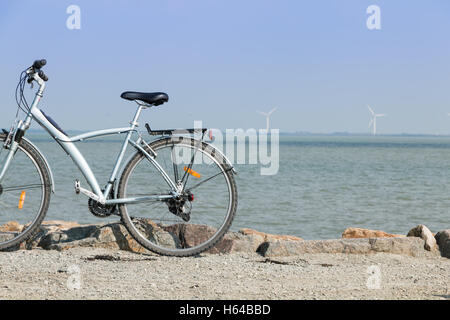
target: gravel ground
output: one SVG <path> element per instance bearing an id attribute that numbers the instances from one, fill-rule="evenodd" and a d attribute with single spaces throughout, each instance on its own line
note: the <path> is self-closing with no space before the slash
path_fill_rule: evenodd
<path id="1" fill-rule="evenodd" d="M 178 258 L 136 254 L 106 249 L 76 248 L 61 252 L 40 250 L 8 252 L 0 252 L 0 299 L 172 299 L 445 299 L 450 300 L 450 259 L 439 257 L 417 258 L 383 253 L 370 255 L 322 254 L 309 254 L 293 257 L 270 260 L 255 254 L 202 255 L 198 257 Z"/>

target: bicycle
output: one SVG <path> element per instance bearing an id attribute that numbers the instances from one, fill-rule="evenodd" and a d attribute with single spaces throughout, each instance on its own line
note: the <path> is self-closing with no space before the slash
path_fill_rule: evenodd
<path id="1" fill-rule="evenodd" d="M 234 177 L 236 170 L 224 154 L 205 140 L 206 128 L 153 130 L 145 123 L 148 135 L 160 137 L 148 143 L 137 129 L 139 116 L 144 109 L 161 105 L 169 100 L 168 95 L 162 92 L 146 93 L 129 91 L 122 93 L 121 97 L 137 103 L 138 107 L 129 127 L 93 131 L 71 137 L 50 117 L 37 107 L 42 98 L 48 78 L 42 69 L 46 64 L 45 59 L 34 61 L 32 66 L 21 73 L 16 92 L 17 111 L 16 120 L 9 131 L 5 130 L 0 135 L 3 145 L 0 149 L 0 250 L 8 249 L 32 238 L 38 230 L 48 210 L 51 194 L 55 192 L 53 174 L 45 157 L 25 135 L 34 119 L 50 135 L 72 159 L 90 186 L 90 190 L 83 188 L 79 180 L 75 180 L 75 193 L 87 196 L 89 209 L 97 217 L 119 216 L 129 233 L 140 245 L 158 254 L 173 256 L 187 256 L 196 255 L 209 249 L 221 240 L 230 227 L 237 209 L 237 191 Z M 127 134 L 105 187 L 101 188 L 89 165 L 74 143 L 88 139 L 113 134 Z M 26 84 L 38 83 L 38 89 L 30 106 L 23 91 Z M 124 156 L 130 144 L 135 152 L 122 164 Z M 24 120 L 17 120 L 21 110 L 26 115 Z M 4 225 L 12 220 L 15 228 Z M 201 134 L 201 138 L 195 138 L 196 133 Z"/>

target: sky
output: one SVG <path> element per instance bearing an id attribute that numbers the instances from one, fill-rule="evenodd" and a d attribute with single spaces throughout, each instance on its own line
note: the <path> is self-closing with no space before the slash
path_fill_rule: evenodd
<path id="1" fill-rule="evenodd" d="M 208 128 L 265 128 L 265 118 L 256 112 L 277 108 L 271 118 L 271 127 L 286 131 L 304 131 L 320 133 L 342 132 L 367 133 L 370 116 L 367 105 L 388 117 L 377 120 L 377 132 L 384 134 L 408 133 L 450 134 L 450 14 L 450 1 L 446 0 L 369 0 L 268 1 L 264 0 L 187 0 L 67 1 L 59 0 L 23 1 L 1 0 L 0 5 L 0 127 L 9 127 L 15 116 L 14 94 L 20 72 L 40 58 L 48 59 L 44 69 L 49 78 L 45 95 L 40 107 L 66 130 L 88 130 L 127 126 L 134 114 L 136 104 L 119 98 L 122 91 L 165 92 L 170 96 L 169 103 L 144 111 L 140 123 L 149 122 L 152 128 L 173 128 L 192 127 L 195 120 L 200 120 Z M 369 5 L 377 5 L 380 9 L 380 30 L 369 30 L 366 25 Z M 71 15 L 66 12 L 70 4 L 80 7 L 80 29 L 68 29 L 66 23 Z"/>

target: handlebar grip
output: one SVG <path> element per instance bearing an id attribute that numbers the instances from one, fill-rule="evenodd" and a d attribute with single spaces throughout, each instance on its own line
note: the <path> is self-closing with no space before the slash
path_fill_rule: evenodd
<path id="1" fill-rule="evenodd" d="M 33 63 L 33 67 L 36 69 L 40 69 L 44 66 L 46 65 L 47 61 L 44 59 L 40 59 L 42 60 L 37 60 Z"/>
<path id="2" fill-rule="evenodd" d="M 42 70 L 38 72 L 38 74 L 41 79 L 46 82 L 47 80 L 48 82 L 48 78 Z"/>

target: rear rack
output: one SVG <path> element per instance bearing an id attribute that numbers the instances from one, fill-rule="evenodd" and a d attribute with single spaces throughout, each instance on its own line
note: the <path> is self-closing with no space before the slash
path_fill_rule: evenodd
<path id="1" fill-rule="evenodd" d="M 145 126 L 149 134 L 154 136 L 159 135 L 164 135 L 185 134 L 190 134 L 199 133 L 201 132 L 204 136 L 205 132 L 209 129 L 205 128 L 185 129 L 171 129 L 155 130 L 151 130 L 151 129 L 148 123 L 146 123 Z"/>

